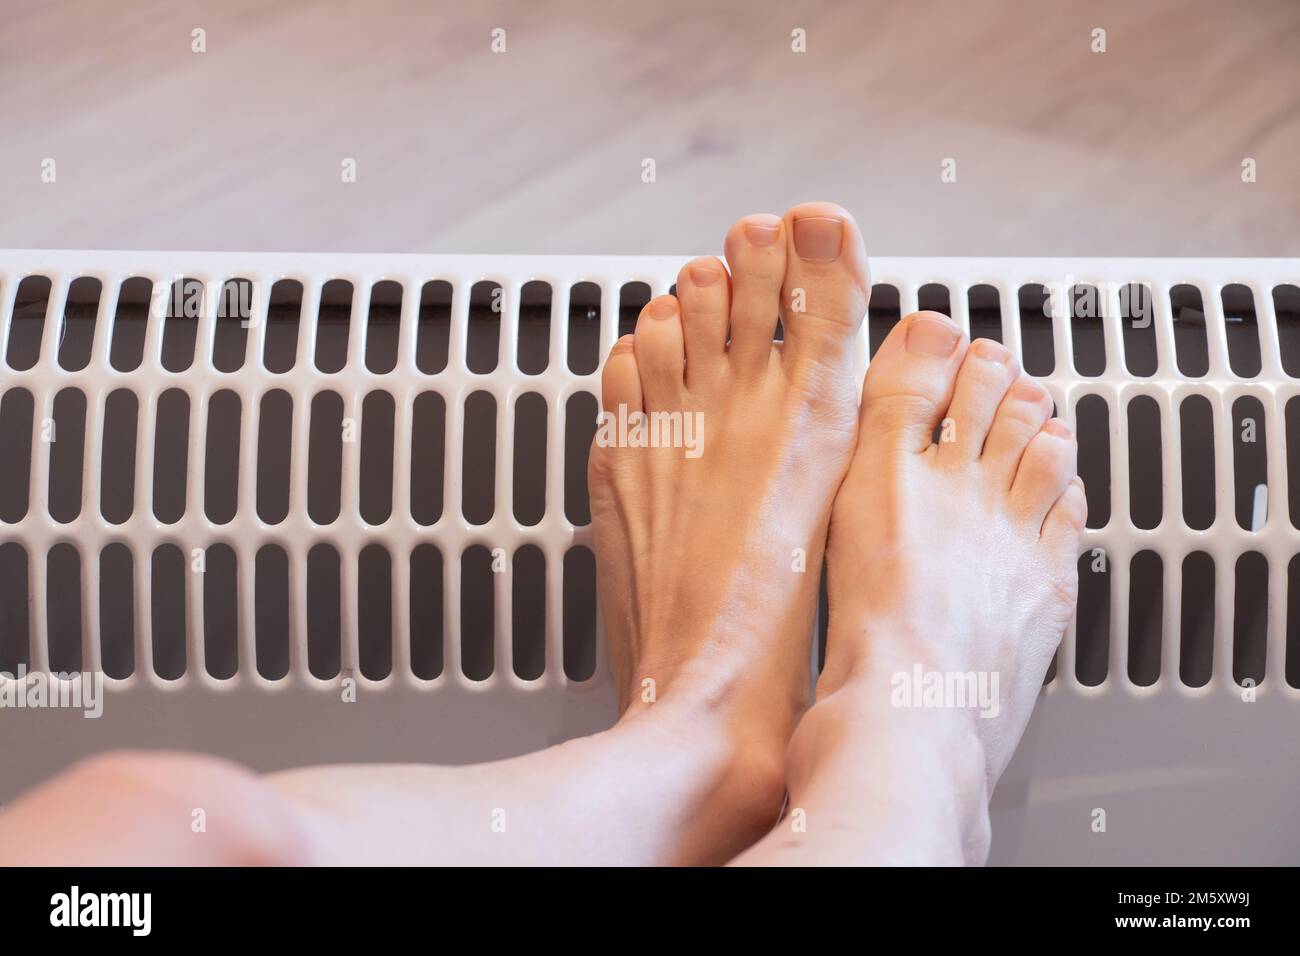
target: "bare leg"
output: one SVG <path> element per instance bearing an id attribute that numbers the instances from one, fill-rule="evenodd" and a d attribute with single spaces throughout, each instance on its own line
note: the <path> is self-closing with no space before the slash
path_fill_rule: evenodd
<path id="1" fill-rule="evenodd" d="M 715 257 L 693 260 L 678 275 L 677 295 L 655 298 L 608 358 L 601 402 L 616 418 L 650 414 L 651 442 L 676 434 L 678 444 L 655 448 L 607 431 L 592 450 L 590 480 L 600 591 L 622 715 L 612 730 L 512 760 L 465 768 L 398 766 L 313 767 L 259 778 L 228 764 L 194 757 L 125 755 L 74 769 L 0 815 L 0 862 L 90 862 L 91 845 L 97 862 L 625 863 L 722 863 L 769 831 L 782 806 L 784 748 L 806 705 L 809 641 L 830 506 L 854 453 L 857 407 L 851 352 L 870 289 L 863 241 L 852 218 L 837 206 L 819 203 L 797 206 L 784 216 L 751 216 L 733 225 L 724 244 L 731 272 Z M 49 845 L 29 836 L 57 829 L 71 835 L 52 860 Z M 779 314 L 784 319 L 785 343 L 772 344 Z M 192 828 L 195 809 L 204 809 L 206 831 Z M 99 792 L 114 797 L 88 813 Z"/>
<path id="2" fill-rule="evenodd" d="M 828 548 L 830 623 L 827 663 L 813 705 L 790 742 L 787 766 L 791 810 L 775 831 L 740 858 L 742 863 L 977 863 L 986 859 L 988 844 L 987 799 L 1021 737 L 1048 665 L 1076 604 L 1078 544 L 1087 511 L 1070 429 L 1051 416 L 1052 402 L 1041 386 L 1022 376 L 1006 349 L 985 339 L 969 345 L 945 316 L 922 313 L 905 318 L 882 345 L 867 374 L 857 453 L 833 510 Z"/>
<path id="3" fill-rule="evenodd" d="M 5 865 L 414 864 L 682 863 L 724 861 L 773 826 L 783 786 L 779 758 L 764 766 L 738 759 L 721 716 L 728 703 L 720 699 L 716 707 L 682 698 L 664 701 L 651 712 L 630 716 L 608 731 L 514 759 L 465 767 L 363 765 L 310 767 L 260 777 L 225 761 L 190 754 L 118 753 L 86 761 L 26 795 L 0 816 L 0 863 Z"/>

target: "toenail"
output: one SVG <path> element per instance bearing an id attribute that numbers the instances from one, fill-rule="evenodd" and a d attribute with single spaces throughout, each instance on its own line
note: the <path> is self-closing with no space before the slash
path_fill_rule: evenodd
<path id="1" fill-rule="evenodd" d="M 952 354 L 961 336 L 960 332 L 954 325 L 939 318 L 927 317 L 919 317 L 912 322 L 907 330 L 905 344 L 908 352 L 942 357 Z"/>
<path id="2" fill-rule="evenodd" d="M 1049 420 L 1043 425 L 1043 430 L 1055 436 L 1068 439 L 1073 438 L 1073 432 L 1066 423 L 1059 419 L 1054 418 Z"/>
<path id="3" fill-rule="evenodd" d="M 993 340 L 985 338 L 976 338 L 972 345 L 972 349 L 980 359 L 1001 364 L 1008 364 L 1012 357 L 1010 351 L 1000 344 Z"/>
<path id="4" fill-rule="evenodd" d="M 1028 402 L 1035 403 L 1042 402 L 1047 396 L 1046 390 L 1036 382 L 1030 379 L 1022 379 L 1012 388 L 1012 393 L 1015 398 Z"/>
<path id="5" fill-rule="evenodd" d="M 744 228 L 745 233 L 751 244 L 758 246 L 769 246 L 775 242 L 780 232 L 781 222 L 780 218 L 774 215 L 759 215 L 746 220 Z"/>
<path id="6" fill-rule="evenodd" d="M 688 268 L 688 273 L 692 283 L 697 286 L 708 286 L 717 282 L 720 277 L 720 272 L 716 267 L 708 266 L 692 266 Z"/>
<path id="7" fill-rule="evenodd" d="M 655 299 L 650 303 L 648 311 L 651 316 L 661 319 L 666 319 L 675 316 L 678 312 L 678 307 L 677 300 L 672 296 L 664 296 Z"/>
<path id="8" fill-rule="evenodd" d="M 813 261 L 834 261 L 840 256 L 843 228 L 842 219 L 827 217 L 810 217 L 795 220 L 793 226 L 795 250 L 801 259 Z"/>

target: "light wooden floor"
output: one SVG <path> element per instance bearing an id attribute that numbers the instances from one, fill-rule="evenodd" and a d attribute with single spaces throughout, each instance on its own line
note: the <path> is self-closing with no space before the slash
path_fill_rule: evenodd
<path id="1" fill-rule="evenodd" d="M 874 252 L 889 254 L 1300 255 L 1300 4 L 1294 0 L 1106 0 L 1034 2 L 593 2 L 437 3 L 136 0 L 132 2 L 7 0 L 0 18 L 0 247 L 61 247 L 676 253 L 716 250 L 731 218 L 809 198 L 835 198 L 859 213 Z M 507 53 L 490 52 L 490 30 L 507 29 Z M 1090 52 L 1092 28 L 1106 28 L 1108 52 Z M 191 53 L 191 29 L 206 29 L 207 53 Z M 957 160 L 957 183 L 939 181 L 945 157 Z M 358 182 L 340 181 L 345 156 L 357 160 Z M 1245 156 L 1257 161 L 1258 183 L 1240 180 Z M 790 52 L 795 27 L 807 32 L 807 53 Z M 57 182 L 41 183 L 42 160 L 55 159 Z M 656 160 L 657 182 L 640 181 L 644 158 Z"/>

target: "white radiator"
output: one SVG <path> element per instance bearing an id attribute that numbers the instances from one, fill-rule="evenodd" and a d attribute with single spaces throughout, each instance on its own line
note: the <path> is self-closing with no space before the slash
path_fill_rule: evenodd
<path id="1" fill-rule="evenodd" d="M 225 754 L 264 769 L 318 761 L 475 760 L 520 752 L 607 725 L 612 713 L 586 530 L 585 454 L 594 426 L 600 359 L 650 296 L 668 291 L 683 258 L 5 251 L 0 264 L 0 670 L 106 674 L 103 718 L 62 710 L 0 710 L 0 733 L 8 756 L 0 800 L 84 754 L 114 746 L 185 747 Z M 1300 769 L 1300 260 L 874 259 L 871 346 L 902 312 L 939 307 L 975 333 L 1000 337 L 1044 383 L 1079 434 L 1091 513 L 1081 561 L 1083 599 L 1025 743 L 994 798 L 995 862 L 1300 862 L 1300 828 L 1289 825 Z"/>

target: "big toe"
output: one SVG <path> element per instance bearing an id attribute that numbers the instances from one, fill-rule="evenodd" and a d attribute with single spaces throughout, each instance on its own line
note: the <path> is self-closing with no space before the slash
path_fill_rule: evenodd
<path id="1" fill-rule="evenodd" d="M 783 359 L 796 363 L 818 362 L 826 365 L 848 357 L 866 311 L 871 289 L 868 263 L 863 236 L 850 212 L 833 203 L 817 202 L 797 205 L 788 211 L 783 220 L 787 246 L 786 265 L 781 301 L 785 343 Z"/>
<path id="2" fill-rule="evenodd" d="M 933 312 L 919 312 L 907 316 L 895 326 L 870 362 L 864 383 L 861 418 L 861 441 L 865 443 L 883 442 L 892 447 L 920 453 L 932 444 L 934 431 L 942 421 L 952 399 L 956 376 L 969 343 L 959 328 L 946 316 Z"/>

